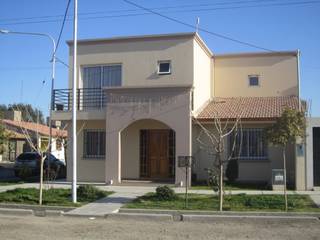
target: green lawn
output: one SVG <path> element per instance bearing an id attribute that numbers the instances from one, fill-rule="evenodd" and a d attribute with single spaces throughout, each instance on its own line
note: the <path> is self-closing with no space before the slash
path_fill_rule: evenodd
<path id="1" fill-rule="evenodd" d="M 225 182 L 224 189 L 225 187 L 225 191 L 234 190 L 271 190 L 267 183 L 233 183 Z M 212 190 L 212 187 L 207 185 L 207 184 L 203 182 L 201 183 L 194 183 L 191 188 L 193 190 Z"/>
<path id="2" fill-rule="evenodd" d="M 239 194 L 235 195 L 226 195 L 224 199 L 224 210 L 229 211 L 282 211 L 284 208 L 284 200 L 282 195 L 254 195 Z M 154 193 L 150 193 L 138 198 L 132 202 L 125 205 L 124 208 L 158 209 L 181 210 L 185 210 L 184 194 L 178 194 L 176 200 L 167 201 L 159 200 Z M 218 197 L 211 195 L 189 194 L 189 199 L 188 210 L 217 210 L 219 205 Z M 309 212 L 314 211 L 320 211 L 320 210 L 307 195 L 288 195 L 288 201 L 289 211 L 293 211 L 300 212 L 305 211 Z"/>
<path id="3" fill-rule="evenodd" d="M 78 194 L 78 203 L 76 204 L 72 203 L 71 198 L 71 189 L 55 189 L 43 190 L 43 205 L 60 206 L 80 206 L 89 202 L 91 202 L 109 195 L 113 192 L 101 191 L 100 190 L 89 196 L 84 194 Z M 26 204 L 38 204 L 39 189 L 34 188 L 18 188 L 0 193 L 0 203 L 5 203 Z"/>

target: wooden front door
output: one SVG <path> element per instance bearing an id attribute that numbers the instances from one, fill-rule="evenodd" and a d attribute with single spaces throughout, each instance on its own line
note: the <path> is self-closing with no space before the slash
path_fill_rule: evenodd
<path id="1" fill-rule="evenodd" d="M 148 133 L 148 144 L 149 146 L 147 147 L 148 151 L 147 161 L 149 162 L 149 168 L 150 178 L 157 179 L 165 179 L 170 177 L 169 164 L 169 153 L 168 149 L 169 141 L 169 130 L 149 130 Z"/>

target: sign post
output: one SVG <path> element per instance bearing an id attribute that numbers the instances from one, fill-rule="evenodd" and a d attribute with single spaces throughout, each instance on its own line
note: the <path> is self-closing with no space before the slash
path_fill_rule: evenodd
<path id="1" fill-rule="evenodd" d="M 185 168 L 186 175 L 185 184 L 185 207 L 187 210 L 188 206 L 188 189 L 189 171 L 189 167 L 190 169 L 194 161 L 193 160 L 193 156 L 178 156 L 178 167 L 181 168 Z"/>

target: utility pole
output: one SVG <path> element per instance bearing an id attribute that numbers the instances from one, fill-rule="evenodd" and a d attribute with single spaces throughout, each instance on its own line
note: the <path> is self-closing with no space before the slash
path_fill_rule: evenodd
<path id="1" fill-rule="evenodd" d="M 78 23 L 77 14 L 77 0 L 74 0 L 74 13 L 73 46 L 73 73 L 72 90 L 73 94 L 72 101 L 72 154 L 73 159 L 72 164 L 73 168 L 72 169 L 72 199 L 73 203 L 77 203 L 77 133 L 77 105 L 76 107 L 77 99 L 77 27 Z"/>

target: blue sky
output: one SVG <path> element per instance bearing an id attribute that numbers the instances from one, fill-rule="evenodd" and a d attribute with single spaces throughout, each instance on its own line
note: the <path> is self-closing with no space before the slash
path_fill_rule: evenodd
<path id="1" fill-rule="evenodd" d="M 301 50 L 301 92 L 304 99 L 312 101 L 312 116 L 320 116 L 320 83 L 320 63 L 319 59 L 320 53 L 320 0 L 245 0 L 241 1 L 231 0 L 164 0 L 160 1 L 150 0 L 131 0 L 148 8 L 162 8 L 157 10 L 169 16 L 191 24 L 195 24 L 196 18 L 200 16 L 200 26 L 210 31 L 226 35 L 230 37 L 255 44 L 273 50 Z M 29 103 L 41 109 L 47 114 L 49 105 L 51 66 L 49 61 L 51 50 L 50 42 L 45 38 L 7 34 L 0 34 L 0 104 L 7 104 L 17 102 Z M 123 16 L 123 15 L 144 13 L 120 0 L 78 0 L 79 10 L 79 38 L 94 38 L 129 35 L 150 34 L 193 31 L 192 29 L 151 14 L 147 15 Z M 68 0 L 0 0 L 0 29 L 8 29 L 14 31 L 39 32 L 47 33 L 57 38 L 59 33 L 63 15 Z M 253 48 L 215 37 L 205 33 L 199 33 L 214 53 L 260 51 Z M 72 38 L 72 21 L 67 21 L 56 56 L 68 63 L 68 49 L 65 41 Z M 58 63 L 57 70 L 55 88 L 67 88 L 68 68 Z M 68 13 L 72 15 L 73 0 Z M 29 23 L 38 21 L 42 23 Z"/>

